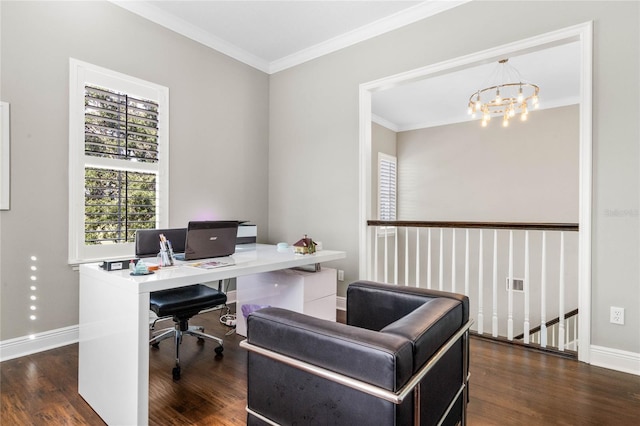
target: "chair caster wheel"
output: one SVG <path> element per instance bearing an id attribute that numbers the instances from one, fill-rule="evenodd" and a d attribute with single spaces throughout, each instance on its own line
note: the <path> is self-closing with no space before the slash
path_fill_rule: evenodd
<path id="1" fill-rule="evenodd" d="M 153 343 L 151 346 L 156 349 L 159 349 L 159 343 Z"/>
<path id="2" fill-rule="evenodd" d="M 178 366 L 174 368 L 173 368 L 172 372 L 173 380 L 179 380 L 180 378 L 180 367 Z"/>
<path id="3" fill-rule="evenodd" d="M 204 344 L 205 340 L 203 338 L 199 337 L 197 339 L 197 343 L 200 345 Z"/>
<path id="4" fill-rule="evenodd" d="M 224 348 L 223 346 L 219 346 L 215 348 L 215 352 L 218 356 L 222 355 Z"/>

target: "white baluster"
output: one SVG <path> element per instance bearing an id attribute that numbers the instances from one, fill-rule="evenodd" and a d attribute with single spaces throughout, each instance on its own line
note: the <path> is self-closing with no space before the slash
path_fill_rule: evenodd
<path id="1" fill-rule="evenodd" d="M 427 258 L 427 288 L 431 290 L 431 286 L 432 276 L 431 278 L 432 270 L 432 265 L 431 244 L 432 239 L 431 236 L 431 228 L 428 228 L 428 237 Z"/>
<path id="2" fill-rule="evenodd" d="M 443 289 L 443 285 L 444 263 L 444 245 L 443 228 L 440 228 L 440 235 L 439 258 L 439 290 L 442 291 Z"/>
<path id="3" fill-rule="evenodd" d="M 398 283 L 398 248 L 399 232 L 400 232 L 398 227 L 395 227 L 394 240 L 394 248 L 395 252 L 394 257 L 394 282 L 393 282 L 396 286 Z"/>
<path id="4" fill-rule="evenodd" d="M 469 229 L 466 229 L 465 232 L 465 289 L 464 294 L 468 296 L 469 296 L 469 289 L 470 291 L 469 284 L 470 284 L 469 277 L 469 262 L 470 264 L 469 255 Z"/>
<path id="5" fill-rule="evenodd" d="M 541 315 L 540 322 L 541 320 L 540 328 L 541 326 L 540 335 L 541 339 L 540 344 L 543 348 L 547 346 L 546 316 L 546 233 L 544 230 L 542 233 L 542 257 L 541 286 Z"/>
<path id="6" fill-rule="evenodd" d="M 421 228 L 419 227 L 417 228 L 416 229 L 416 276 L 415 274 L 416 282 L 416 287 L 420 287 L 420 232 Z"/>
<path id="7" fill-rule="evenodd" d="M 530 329 L 530 285 L 529 287 L 530 279 L 530 268 L 529 241 L 529 231 L 525 231 L 525 265 L 524 288 L 524 328 L 523 332 L 524 336 L 524 343 L 529 345 L 530 341 L 529 337 Z"/>
<path id="8" fill-rule="evenodd" d="M 405 255 L 404 253 L 405 261 L 405 286 L 408 286 L 409 282 L 409 228 L 405 226 Z"/>
<path id="9" fill-rule="evenodd" d="M 379 255 L 378 250 L 378 227 L 374 227 L 374 271 L 373 276 L 374 281 L 378 281 L 378 259 Z"/>
<path id="10" fill-rule="evenodd" d="M 385 283 L 389 283 L 388 276 L 388 227 L 389 226 L 385 227 L 384 240 L 384 281 Z"/>
<path id="11" fill-rule="evenodd" d="M 507 337 L 509 341 L 513 340 L 513 232 L 511 229 L 509 232 L 509 269 L 508 278 L 509 282 L 508 289 L 508 296 L 507 333 Z"/>
<path id="12" fill-rule="evenodd" d="M 483 230 L 480 228 L 479 235 L 478 275 L 478 321 L 477 330 L 478 334 L 483 335 L 483 326 L 484 322 L 483 317 L 483 296 L 484 298 L 483 289 L 484 274 L 483 267 L 484 263 L 483 258 Z"/>
<path id="13" fill-rule="evenodd" d="M 498 296 L 497 298 L 498 289 L 497 280 L 498 282 L 497 273 L 497 257 L 498 253 L 497 244 L 497 230 L 494 230 L 493 261 L 493 289 L 492 287 L 493 295 L 492 293 L 493 301 L 492 330 L 492 336 L 497 338 L 498 334 Z"/>
<path id="14" fill-rule="evenodd" d="M 456 229 L 452 227 L 452 262 L 451 271 L 452 279 L 451 290 L 452 292 L 456 292 Z"/>
<path id="15" fill-rule="evenodd" d="M 573 350 L 576 351 L 578 350 L 578 318 L 579 312 L 578 315 L 575 315 L 571 318 L 573 318 Z"/>
<path id="16" fill-rule="evenodd" d="M 565 251 L 564 232 L 560 232 L 560 261 L 559 294 L 559 303 L 558 346 L 559 351 L 564 351 L 565 349 L 564 333 L 565 327 L 565 281 L 564 277 L 565 273 Z"/>

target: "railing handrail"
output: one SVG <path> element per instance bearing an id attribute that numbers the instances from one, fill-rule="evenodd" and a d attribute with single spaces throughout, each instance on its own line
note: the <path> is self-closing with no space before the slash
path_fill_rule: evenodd
<path id="1" fill-rule="evenodd" d="M 565 320 L 577 315 L 579 312 L 577 308 L 573 310 L 568 312 L 564 315 Z M 560 317 L 555 318 L 546 322 L 545 325 L 548 328 L 560 322 Z M 531 335 L 541 331 L 542 327 L 541 326 L 537 326 L 532 329 L 528 332 Z M 524 339 L 524 334 L 521 334 L 514 337 L 514 340 Z"/>
<path id="2" fill-rule="evenodd" d="M 452 228 L 475 229 L 498 229 L 521 230 L 567 231 L 579 231 L 579 223 L 536 223 L 514 222 L 485 222 L 443 221 L 395 221 L 373 220 L 367 220 L 367 226 L 404 227 L 433 228 Z"/>

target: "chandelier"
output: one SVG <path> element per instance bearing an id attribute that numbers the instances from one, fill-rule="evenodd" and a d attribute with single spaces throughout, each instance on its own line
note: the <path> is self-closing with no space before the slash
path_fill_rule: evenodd
<path id="1" fill-rule="evenodd" d="M 502 116 L 502 125 L 507 128 L 510 119 L 519 114 L 522 121 L 527 121 L 530 106 L 533 110 L 539 107 L 539 86 L 523 81 L 518 71 L 508 63 L 508 59 L 498 60 L 498 65 L 493 74 L 494 78 L 490 81 L 502 82 L 480 90 L 470 96 L 468 104 L 468 112 L 474 119 L 479 113 L 482 117 L 481 126 L 486 127 L 492 116 Z"/>

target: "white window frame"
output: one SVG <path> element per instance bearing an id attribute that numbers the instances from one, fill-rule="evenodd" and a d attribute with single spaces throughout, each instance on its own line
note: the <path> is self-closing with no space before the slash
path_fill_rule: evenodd
<path id="1" fill-rule="evenodd" d="M 129 257 L 134 255 L 134 243 L 94 245 L 86 245 L 84 240 L 85 220 L 85 181 L 84 175 L 85 167 L 104 167 L 124 170 L 119 160 L 99 157 L 85 156 L 84 150 L 85 144 L 84 125 L 85 105 L 85 84 L 92 84 L 153 101 L 158 103 L 159 114 L 158 133 L 158 163 L 131 162 L 125 170 L 157 173 L 157 228 L 164 228 L 168 226 L 169 187 L 169 88 L 91 64 L 70 58 L 69 111 L 69 218 L 68 263 L 74 264 Z"/>
<path id="2" fill-rule="evenodd" d="M 397 220 L 397 157 L 380 152 L 378 152 L 377 173 L 377 216 L 379 220 Z M 396 198 L 393 207 L 393 219 L 385 219 L 381 217 L 382 203 L 382 166 L 383 162 L 393 163 L 395 167 L 394 181 Z M 382 226 L 377 228 L 379 236 L 390 235 L 395 234 L 395 227 L 386 227 Z"/>

